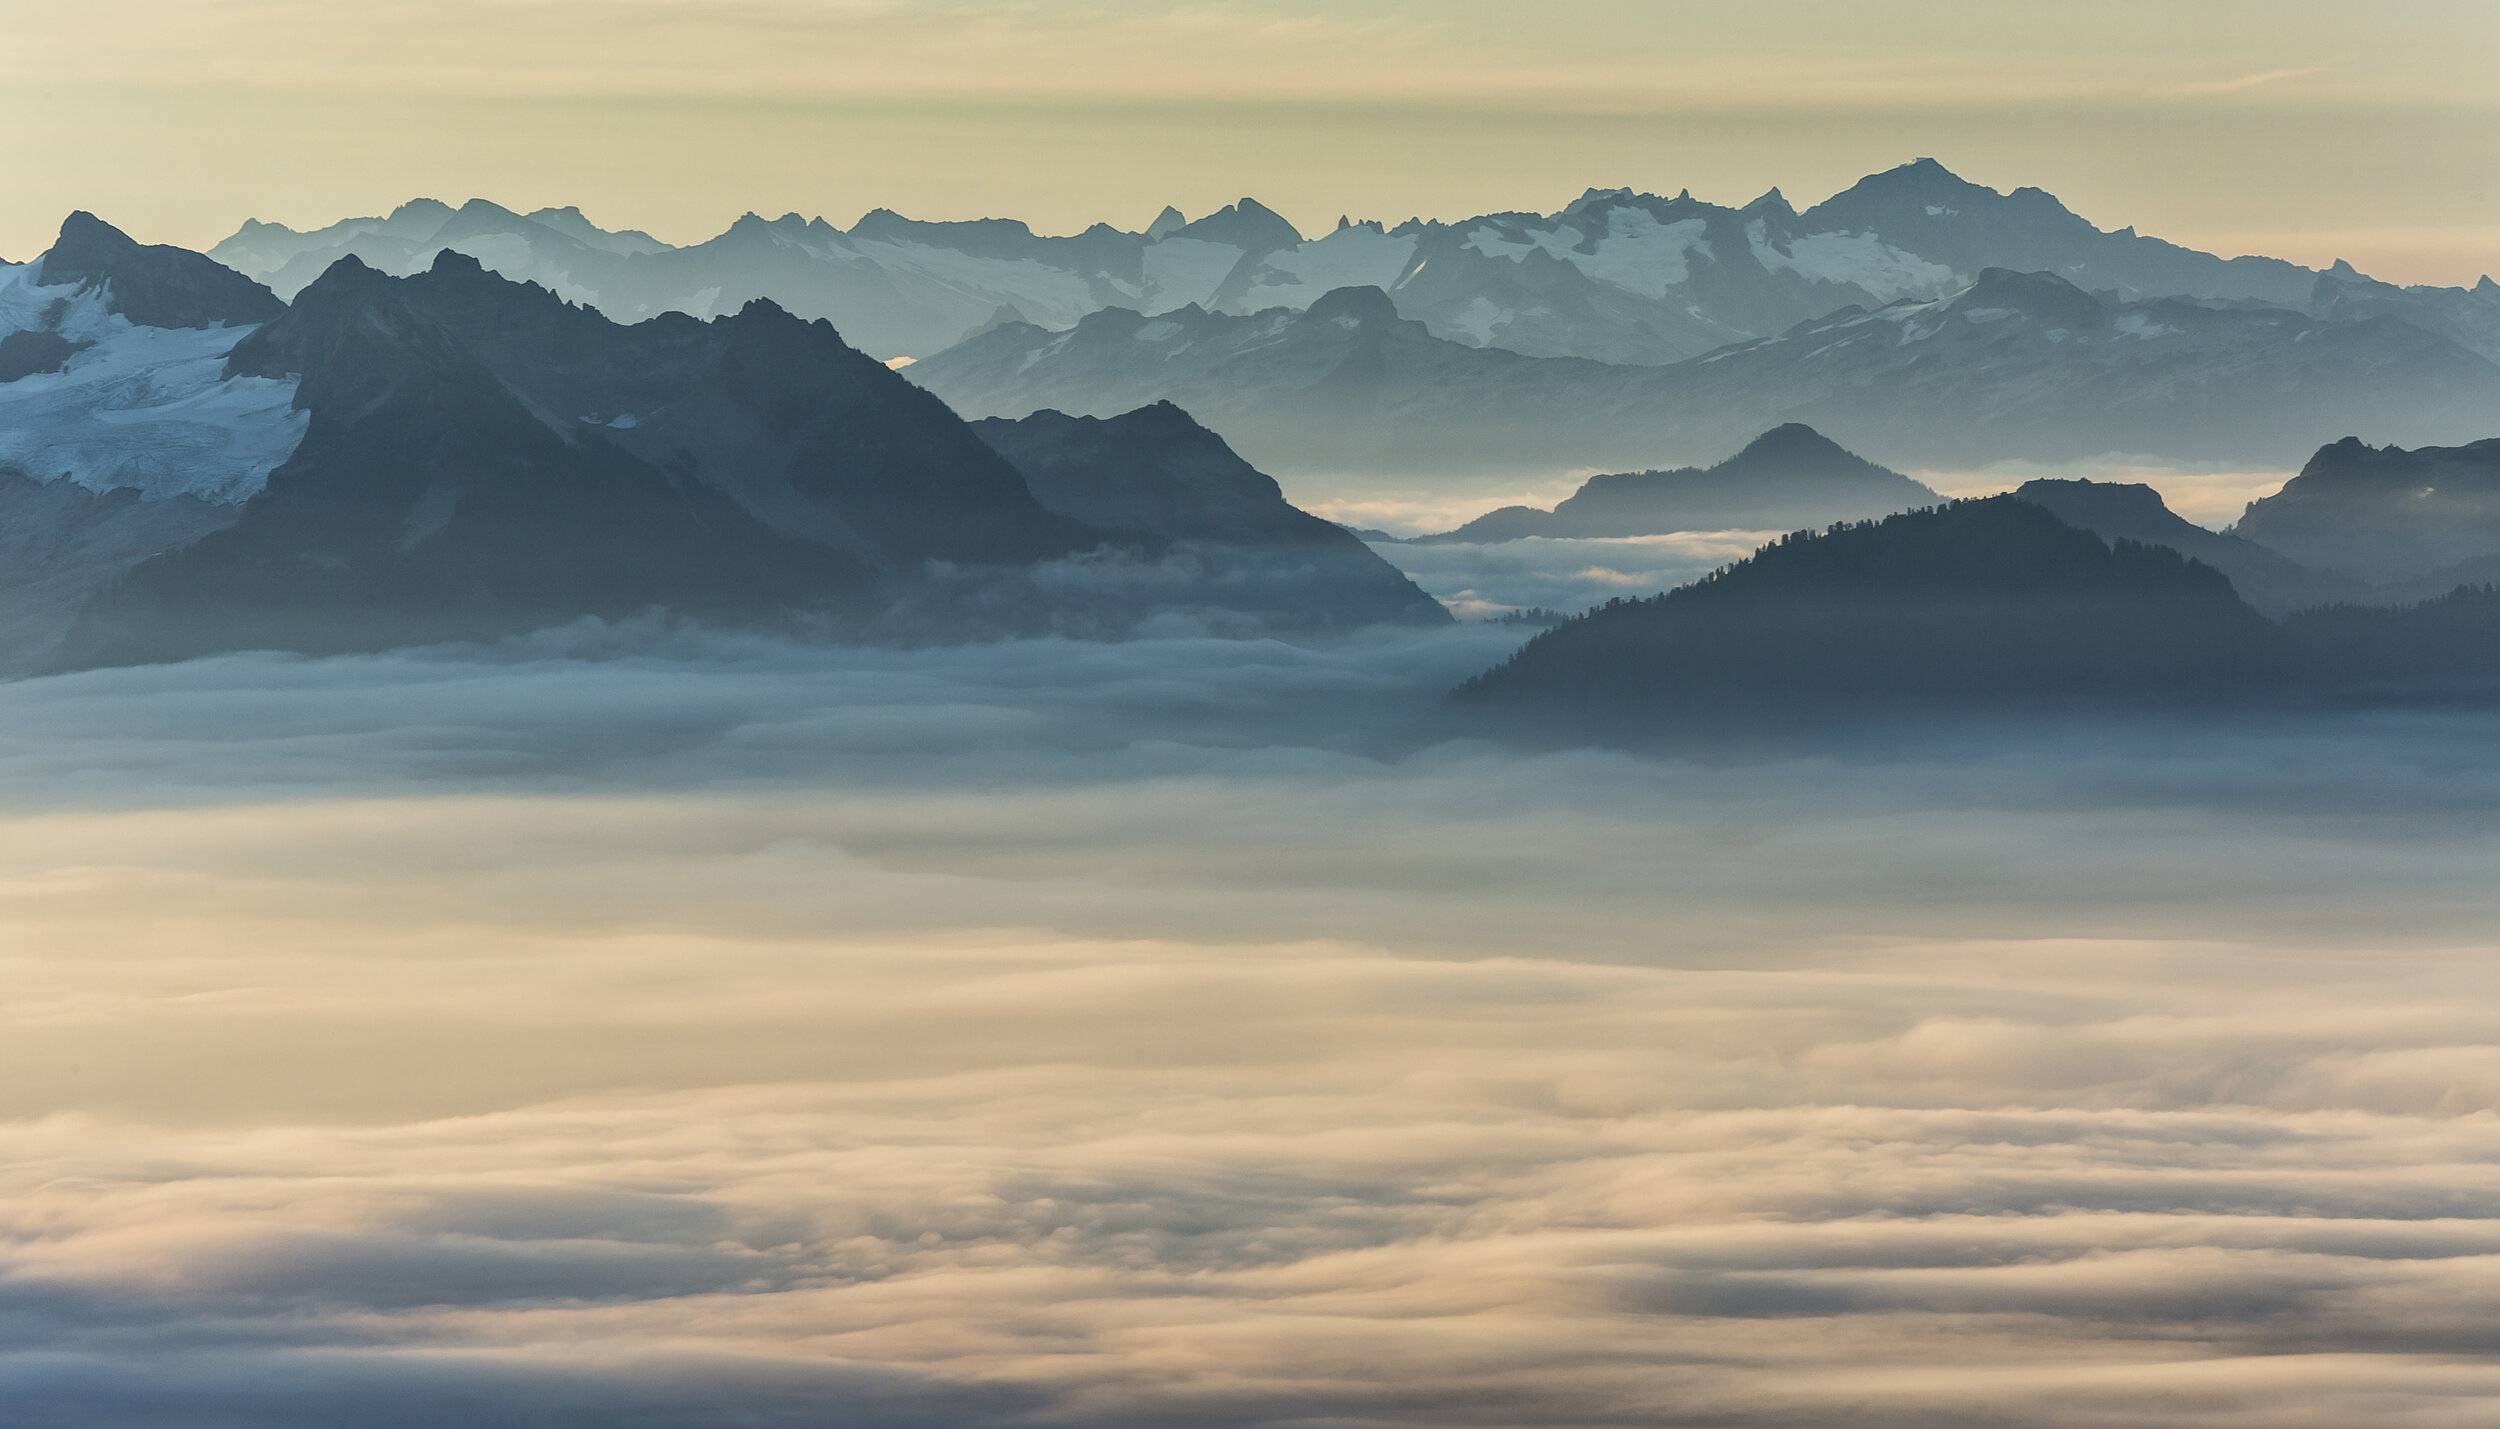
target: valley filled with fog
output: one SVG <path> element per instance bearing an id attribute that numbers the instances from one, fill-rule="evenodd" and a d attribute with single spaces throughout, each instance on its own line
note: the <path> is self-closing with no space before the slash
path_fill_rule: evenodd
<path id="1" fill-rule="evenodd" d="M 2500 1388 L 2482 1348 L 2500 1239 L 2492 920 L 2500 725 L 2479 712 L 1875 729 L 1794 749 L 1519 753 L 1428 732 L 1439 694 L 1520 638 L 1483 624 L 1302 643 L 1181 639 L 865 651 L 590 623 L 495 646 L 319 660 L 247 655 L 0 684 L 0 953 L 9 981 L 0 1114 L 0 1398 L 46 1422 L 300 1424 L 589 1424 L 864 1424 L 2083 1424 L 2468 1425 Z"/>

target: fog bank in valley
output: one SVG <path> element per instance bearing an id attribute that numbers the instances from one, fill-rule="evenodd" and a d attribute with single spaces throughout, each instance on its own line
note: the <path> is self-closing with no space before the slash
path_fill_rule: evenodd
<path id="1" fill-rule="evenodd" d="M 1479 626 L 1310 646 L 1199 640 L 847 652 L 587 625 L 491 649 L 315 661 L 245 657 L 0 684 L 0 1423 L 629 1425 L 897 1425 L 1607 1424 L 2468 1425 L 2500 1395 L 2488 1338 L 2500 1241 L 2500 973 L 2493 968 L 2500 723 L 2480 715 L 1942 730 L 1684 758 L 1421 742 L 1415 721 L 1521 634 Z"/>

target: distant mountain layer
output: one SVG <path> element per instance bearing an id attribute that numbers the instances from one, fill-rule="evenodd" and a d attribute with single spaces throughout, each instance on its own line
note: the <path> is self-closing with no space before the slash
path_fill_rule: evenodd
<path id="1" fill-rule="evenodd" d="M 40 263 L 0 271 L 0 351 L 17 369 L 0 380 L 0 670 L 142 662 L 254 647 L 322 653 L 498 637 L 588 617 L 677 616 L 873 639 L 961 638 L 1037 632 L 1118 636 L 1157 622 L 1237 632 L 1447 619 L 1445 612 L 1349 536 L 1290 507 L 1273 485 L 1174 409 L 1107 424 L 1048 472 L 1056 505 L 1039 501 L 1023 473 L 938 400 L 815 323 L 760 302 L 709 322 L 678 314 L 625 326 L 446 251 L 422 274 L 397 278 L 345 258 L 288 303 L 200 255 L 140 246 L 82 214 Z M 1153 479 L 1169 488 L 1149 519 L 1096 525 L 1067 511 L 1111 511 Z M 1192 500 L 1196 521 L 1185 539 L 1157 527 Z"/>
<path id="2" fill-rule="evenodd" d="M 1453 531 L 1414 538 L 1416 544 L 1500 542 L 1534 536 L 1569 538 L 1626 537 L 1703 530 L 1793 530 L 1876 517 L 1941 500 L 1930 487 L 1857 457 L 1803 424 L 1788 424 L 1758 437 L 1735 456 L 1712 467 L 1595 476 L 1551 511 L 1517 506 L 1498 509 Z"/>
<path id="3" fill-rule="evenodd" d="M 1313 239 L 1251 199 L 1189 223 L 1171 209 L 1140 233 L 1098 224 L 1073 237 L 1040 236 L 1016 220 L 925 223 L 879 209 L 844 231 L 818 219 L 745 217 L 711 241 L 677 249 L 638 232 L 606 233 L 569 207 L 519 214 L 480 200 L 455 208 L 429 200 L 305 233 L 249 222 L 211 255 L 290 297 L 343 255 L 400 275 L 423 271 L 445 247 L 628 321 L 677 310 L 708 319 L 763 296 L 800 316 L 832 320 L 848 340 L 880 358 L 930 356 L 1006 317 L 1058 331 L 1111 306 L 1154 315 L 1190 306 L 1233 315 L 1307 306 L 1338 287 L 1377 286 L 1436 336 L 1469 345 L 1634 364 L 1671 362 L 1786 330 L 1844 307 L 1933 300 L 1966 286 L 1988 267 L 2050 272 L 2121 302 L 2167 295 L 2303 307 L 2319 295 L 2321 274 L 2270 258 L 2223 259 L 2122 230 L 2104 233 L 2037 188 L 1998 193 L 1923 160 L 1876 175 L 1799 214 L 1775 190 L 1740 208 L 1618 190 L 1593 190 L 1554 214 L 1502 213 L 1453 222 L 1349 223 Z M 2426 314 L 2484 302 L 2483 291 L 2387 289 L 2368 300 Z M 2438 316 L 2443 333 L 2500 360 L 2500 338 L 2482 318 Z"/>
<path id="4" fill-rule="evenodd" d="M 1793 535 L 1709 579 L 1647 600 L 1616 602 L 1550 630 L 1452 694 L 1453 711 L 1571 735 L 1607 737 L 1692 724 L 1729 730 L 1917 712 L 2016 713 L 2020 711 L 2500 698 L 2500 592 L 2476 588 L 2424 606 L 2392 610 L 2335 607 L 2272 623 L 2240 601 L 2220 571 L 2167 549 L 2078 531 L 2031 502 L 2009 496 L 1951 504 L 1820 534 Z"/>
<path id="5" fill-rule="evenodd" d="M 2166 298 L 2118 304 L 2049 274 L 1990 270 L 1944 299 L 1845 309 L 1766 338 L 1665 367 L 1629 367 L 1476 348 L 1437 338 L 1371 287 L 1338 290 L 1302 311 L 1233 316 L 1191 308 L 1156 316 L 1116 309 L 1089 316 L 1068 333 L 1006 324 L 907 370 L 966 414 L 1016 416 L 1043 408 L 1099 415 L 1174 400 L 1214 426 L 1261 468 L 1283 472 L 1630 469 L 1709 459 L 1772 427 L 1799 421 L 1886 465 L 1965 466 L 2012 458 L 2058 460 L 2118 451 L 2200 460 L 2290 461 L 2353 431 L 2434 440 L 2473 439 L 2500 426 L 2500 366 L 2424 329 L 2385 316 L 2331 322 L 2280 309 Z"/>

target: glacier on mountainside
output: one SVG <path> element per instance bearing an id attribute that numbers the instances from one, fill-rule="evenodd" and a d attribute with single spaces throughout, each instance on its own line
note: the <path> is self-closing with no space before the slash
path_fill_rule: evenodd
<path id="1" fill-rule="evenodd" d="M 224 376 L 226 355 L 253 328 L 166 329 L 142 326 L 107 310 L 104 294 L 37 282 L 36 264 L 0 266 L 0 333 L 50 330 L 79 348 L 58 372 L 34 373 L 0 385 L 0 466 L 44 483 L 65 479 L 96 493 L 132 488 L 147 500 L 184 496 L 237 504 L 262 490 L 271 471 L 291 456 L 303 438 L 309 416 L 293 407 L 297 381 Z"/>

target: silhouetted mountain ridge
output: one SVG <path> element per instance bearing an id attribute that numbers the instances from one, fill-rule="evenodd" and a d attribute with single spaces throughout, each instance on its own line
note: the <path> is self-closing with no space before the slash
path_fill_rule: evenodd
<path id="1" fill-rule="evenodd" d="M 1791 530 L 1879 516 L 1939 501 L 1938 494 L 1920 482 L 1861 459 L 1803 424 L 1791 422 L 1753 439 L 1739 453 L 1711 467 L 1603 475 L 1590 478 L 1576 493 L 1548 511 L 1527 507 L 1505 507 L 1449 532 L 1413 538 L 1417 544 L 1496 542 L 1535 536 L 1574 538 L 1639 536 L 1696 530 Z"/>
<path id="2" fill-rule="evenodd" d="M 1951 504 L 1782 540 L 1707 579 L 1648 600 L 1614 602 L 1545 633 L 1450 696 L 1453 711 L 1600 736 L 1693 723 L 1723 727 L 1821 723 L 1912 712 L 2010 713 L 2063 709 L 2181 708 L 2491 696 L 2500 689 L 2500 593 L 2470 590 L 2431 605 L 2394 610 L 2326 609 L 2274 624 L 2241 602 L 2221 572 L 2169 549 L 2077 530 L 2028 500 L 2007 496 Z"/>

